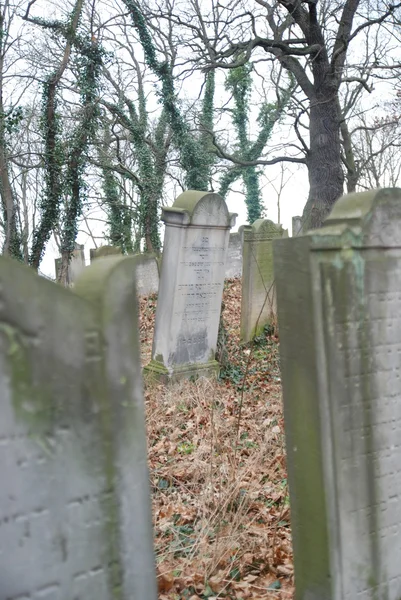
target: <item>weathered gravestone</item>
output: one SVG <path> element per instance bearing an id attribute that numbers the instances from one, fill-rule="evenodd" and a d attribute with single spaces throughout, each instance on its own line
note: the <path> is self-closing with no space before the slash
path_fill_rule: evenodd
<path id="1" fill-rule="evenodd" d="M 138 296 L 145 296 L 151 294 L 157 293 L 159 285 L 159 268 L 157 259 L 154 254 L 149 253 L 147 254 L 139 254 L 135 255 L 136 259 L 135 278 L 137 292 Z M 117 255 L 121 255 L 121 248 L 110 246 L 102 246 L 97 249 L 91 249 L 90 252 L 91 263 L 100 258 L 106 258 Z"/>
<path id="2" fill-rule="evenodd" d="M 68 266 L 67 279 L 67 284 L 74 284 L 85 268 L 84 245 L 75 244 L 75 248 L 72 254 L 70 262 Z M 56 279 L 58 278 L 59 270 L 61 266 L 61 258 L 57 258 L 55 261 L 55 267 Z"/>
<path id="3" fill-rule="evenodd" d="M 302 233 L 302 217 L 300 216 L 293 216 L 292 219 L 292 237 L 296 237 Z"/>
<path id="4" fill-rule="evenodd" d="M 241 277 L 242 273 L 242 267 L 243 257 L 242 253 L 243 237 L 243 226 L 241 226 L 237 232 L 230 234 L 229 239 L 228 251 L 226 261 L 225 278 L 234 278 Z"/>
<path id="5" fill-rule="evenodd" d="M 120 247 L 109 245 L 103 245 L 98 248 L 90 249 L 90 261 L 91 263 L 95 260 L 99 258 L 103 258 L 105 257 L 119 255 L 123 255 Z"/>
<path id="6" fill-rule="evenodd" d="M 146 372 L 165 381 L 171 378 L 187 377 L 203 375 L 209 376 L 218 372 L 219 366 L 215 357 L 224 281 L 225 267 L 230 228 L 234 225 L 236 215 L 229 214 L 225 201 L 217 194 L 208 192 L 188 191 L 178 197 L 172 207 L 164 208 L 162 219 L 165 223 L 164 249 L 155 324 L 155 329 L 151 363 L 145 368 Z"/>
<path id="7" fill-rule="evenodd" d="M 275 242 L 275 263 L 288 463 L 295 562 L 296 599 L 301 600 L 400 600 L 401 592 L 401 189 L 384 189 L 344 197 L 339 200 L 322 228 L 302 237 Z"/>
<path id="8" fill-rule="evenodd" d="M 241 340 L 247 342 L 262 332 L 265 325 L 275 321 L 276 306 L 273 267 L 273 239 L 288 235 L 286 230 L 269 220 L 260 219 L 251 224 L 244 227 L 242 287 L 241 316 Z"/>
<path id="9" fill-rule="evenodd" d="M 159 265 L 156 256 L 152 254 L 143 254 L 141 255 L 137 255 L 137 263 L 135 276 L 136 278 L 136 285 L 138 296 L 145 296 L 156 293 L 158 292 L 159 284 Z"/>
<path id="10" fill-rule="evenodd" d="M 87 269 L 75 286 L 76 293 L 41 278 L 27 268 L 11 260 L 0 257 L 0 600 L 155 600 L 156 596 L 143 401 L 137 329 L 136 297 L 133 273 L 137 259 L 121 257 L 98 262 Z"/>

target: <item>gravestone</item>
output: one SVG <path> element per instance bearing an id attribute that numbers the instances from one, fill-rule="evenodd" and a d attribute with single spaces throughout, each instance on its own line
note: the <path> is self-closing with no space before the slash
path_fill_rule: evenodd
<path id="1" fill-rule="evenodd" d="M 143 402 L 137 326 L 136 296 L 134 282 L 135 258 L 116 258 L 97 262 L 86 270 L 72 291 L 45 280 L 26 267 L 1 256 L 0 270 L 0 600 L 157 600 L 155 580 Z"/>
<path id="2" fill-rule="evenodd" d="M 137 294 L 140 296 L 147 296 L 158 292 L 159 284 L 159 268 L 156 256 L 152 254 L 144 254 L 140 255 L 137 255 L 137 262 L 135 275 L 136 277 L 136 284 Z"/>
<path id="3" fill-rule="evenodd" d="M 296 237 L 302 234 L 302 217 L 300 216 L 293 216 L 292 219 L 292 237 Z"/>
<path id="4" fill-rule="evenodd" d="M 163 259 L 155 322 L 155 329 L 152 353 L 152 361 L 145 368 L 145 372 L 164 381 L 201 375 L 210 376 L 218 372 L 219 366 L 215 358 L 224 281 L 225 267 L 230 228 L 234 225 L 236 215 L 229 214 L 225 201 L 217 194 L 208 192 L 188 191 L 178 197 L 172 207 L 164 208 L 162 218 L 165 224 L 165 233 Z"/>
<path id="5" fill-rule="evenodd" d="M 103 245 L 98 248 L 94 249 L 90 249 L 90 261 L 91 263 L 95 260 L 99 258 L 103 258 L 108 256 L 123 255 L 120 247 L 113 246 L 109 245 Z"/>
<path id="6" fill-rule="evenodd" d="M 75 283 L 75 282 L 82 273 L 85 268 L 84 245 L 75 244 L 75 248 L 72 254 L 70 262 L 68 266 L 68 271 L 67 280 L 70 285 Z M 57 258 L 55 260 L 55 264 L 56 280 L 58 277 L 58 275 L 61 264 L 61 258 Z"/>
<path id="7" fill-rule="evenodd" d="M 147 254 L 138 254 L 134 256 L 137 258 L 135 272 L 136 289 L 138 296 L 145 296 L 156 293 L 158 292 L 159 282 L 159 268 L 157 259 L 154 254 L 149 253 Z M 102 246 L 97 249 L 91 249 L 90 252 L 91 263 L 99 258 L 104 258 L 112 256 L 121 255 L 121 249 L 113 246 Z"/>
<path id="8" fill-rule="evenodd" d="M 242 273 L 242 264 L 243 258 L 242 254 L 243 236 L 243 226 L 241 226 L 238 231 L 234 233 L 230 233 L 229 239 L 228 252 L 226 261 L 225 278 L 236 278 L 241 277 Z"/>
<path id="9" fill-rule="evenodd" d="M 241 340 L 246 343 L 261 333 L 266 325 L 275 321 L 276 315 L 276 308 L 273 265 L 273 239 L 289 234 L 282 227 L 266 219 L 258 219 L 251 225 L 244 226 L 242 289 L 241 312 Z"/>
<path id="10" fill-rule="evenodd" d="M 323 227 L 304 236 L 276 242 L 274 247 L 287 451 L 295 564 L 296 600 L 399 600 L 401 596 L 401 241 L 401 189 L 384 189 L 379 191 L 351 194 L 338 200 Z"/>

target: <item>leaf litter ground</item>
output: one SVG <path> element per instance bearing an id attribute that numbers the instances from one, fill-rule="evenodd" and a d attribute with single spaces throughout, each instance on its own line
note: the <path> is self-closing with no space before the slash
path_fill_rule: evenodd
<path id="1" fill-rule="evenodd" d="M 294 591 L 291 538 L 278 351 L 278 341 L 273 332 L 266 331 L 251 345 L 240 346 L 241 281 L 237 279 L 225 281 L 223 319 L 224 323 L 223 352 L 225 365 L 218 380 L 187 381 L 165 386 L 145 381 L 149 455 L 159 590 L 159 600 L 243 599 L 262 600 L 292 600 Z M 157 297 L 149 296 L 140 300 L 140 332 L 143 365 L 150 360 Z"/>

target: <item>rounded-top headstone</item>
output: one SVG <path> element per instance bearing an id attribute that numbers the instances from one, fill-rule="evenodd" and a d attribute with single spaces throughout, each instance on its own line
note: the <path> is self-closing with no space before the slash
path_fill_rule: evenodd
<path id="1" fill-rule="evenodd" d="M 248 225 L 244 226 L 243 230 L 244 234 L 244 239 L 247 239 L 248 241 L 255 240 L 259 240 L 260 241 L 265 239 L 267 240 L 272 239 L 278 237 L 283 237 L 284 230 L 281 225 L 276 224 L 272 221 L 267 219 L 257 219 L 252 225 Z"/>
<path id="2" fill-rule="evenodd" d="M 162 220 L 166 222 L 176 222 L 177 218 L 183 224 L 190 224 L 194 226 L 208 226 L 229 228 L 233 226 L 236 215 L 229 212 L 225 201 L 219 194 L 212 192 L 208 192 L 189 190 L 179 195 L 172 206 L 163 208 Z"/>
<path id="3" fill-rule="evenodd" d="M 336 201 L 329 215 L 325 220 L 324 225 L 333 225 L 346 222 L 359 222 L 371 210 L 373 202 L 378 192 L 378 190 L 357 193 L 357 192 L 344 195 Z"/>
<path id="4" fill-rule="evenodd" d="M 252 225 L 252 229 L 255 233 L 266 234 L 266 235 L 270 234 L 274 237 L 280 236 L 281 238 L 282 233 L 282 229 L 281 225 L 276 225 L 273 221 L 266 219 L 257 219 Z"/>
<path id="5" fill-rule="evenodd" d="M 401 188 L 385 188 L 365 192 L 347 194 L 341 197 L 335 204 L 331 212 L 320 231 L 322 235 L 334 233 L 333 228 L 338 229 L 338 233 L 348 229 L 358 232 L 364 245 L 371 246 L 401 246 Z"/>
<path id="6" fill-rule="evenodd" d="M 91 262 L 96 259 L 105 257 L 109 256 L 113 256 L 122 254 L 121 248 L 119 247 L 108 245 L 103 245 L 98 248 L 94 249 L 90 249 L 90 256 Z"/>

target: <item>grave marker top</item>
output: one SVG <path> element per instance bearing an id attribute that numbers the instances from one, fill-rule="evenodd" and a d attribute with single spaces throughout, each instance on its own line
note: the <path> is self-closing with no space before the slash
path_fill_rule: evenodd
<path id="1" fill-rule="evenodd" d="M 252 225 L 248 225 L 244 226 L 244 240 L 259 241 L 269 240 L 278 237 L 282 237 L 284 231 L 281 225 L 276 225 L 273 221 L 266 219 L 257 219 Z"/>
<path id="2" fill-rule="evenodd" d="M 108 256 L 123 255 L 120 247 L 109 245 L 104 245 L 94 249 L 90 249 L 90 259 L 91 263 L 96 259 Z"/>
<path id="3" fill-rule="evenodd" d="M 227 206 L 223 198 L 216 193 L 191 190 L 181 193 L 171 207 L 164 207 L 163 210 L 162 220 L 167 223 L 179 223 L 183 225 L 189 225 L 201 227 L 218 227 L 229 228 L 234 225 L 236 215 L 229 213 Z"/>

